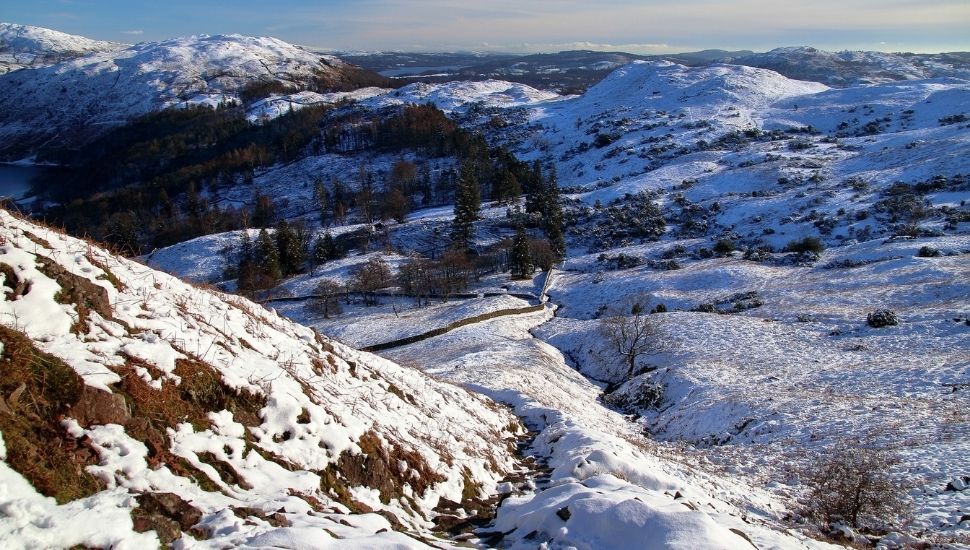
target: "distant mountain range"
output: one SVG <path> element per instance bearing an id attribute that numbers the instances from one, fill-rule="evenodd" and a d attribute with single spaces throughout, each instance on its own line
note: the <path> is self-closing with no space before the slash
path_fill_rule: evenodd
<path id="1" fill-rule="evenodd" d="M 809 47 L 785 47 L 762 53 L 747 51 L 707 50 L 659 56 L 648 56 L 619 52 L 603 52 L 584 50 L 519 56 L 483 54 L 433 53 L 418 54 L 406 53 L 337 54 L 363 67 L 392 77 L 409 78 L 419 77 L 431 81 L 464 79 L 500 78 L 524 83 L 541 88 L 552 88 L 561 91 L 580 91 L 596 83 L 612 70 L 635 60 L 666 60 L 689 66 L 699 66 L 714 63 L 727 63 L 770 69 L 790 78 L 815 81 L 838 87 L 894 81 L 951 76 L 963 78 L 970 78 L 970 52 L 930 54 L 890 53 L 866 51 L 829 52 Z"/>

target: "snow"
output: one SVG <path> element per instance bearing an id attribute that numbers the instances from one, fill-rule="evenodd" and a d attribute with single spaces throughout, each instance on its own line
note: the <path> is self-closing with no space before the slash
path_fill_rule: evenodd
<path id="1" fill-rule="evenodd" d="M 725 64 L 694 68 L 663 62 L 641 62 L 622 67 L 582 97 L 566 98 L 503 82 L 415 84 L 393 92 L 361 91 L 354 97 L 362 110 L 429 101 L 472 125 L 480 106 L 508 116 L 511 126 L 488 136 L 525 159 L 555 159 L 573 213 L 587 214 L 641 191 L 656 192 L 669 230 L 656 242 L 591 243 L 583 224 L 570 233 L 570 257 L 551 277 L 548 306 L 537 312 L 509 315 L 457 328 L 442 335 L 382 352 L 388 361 L 348 349 L 412 336 L 486 313 L 534 303 L 508 294 L 516 290 L 539 295 L 540 279 L 513 284 L 496 274 L 474 284 L 471 296 L 416 309 L 406 298 L 389 297 L 378 307 L 348 306 L 342 315 L 322 320 L 300 301 L 272 303 L 279 313 L 325 333 L 339 367 L 333 378 L 314 373 L 306 357 L 323 352 L 312 332 L 235 298 L 199 291 L 126 261 L 111 264 L 127 281 L 153 280 L 119 292 L 96 276 L 100 269 L 54 236 L 56 253 L 111 294 L 119 319 L 144 332 L 136 338 L 109 320 L 93 318 L 96 344 L 66 334 L 75 317 L 71 307 L 52 301 L 58 288 L 32 267 L 38 248 L 13 231 L 0 258 L 36 284 L 18 301 L 3 303 L 3 319 L 76 368 L 93 385 L 110 389 L 111 365 L 123 353 L 153 362 L 168 381 L 179 356 L 193 354 L 213 363 L 232 385 L 268 395 L 262 425 L 249 431 L 258 445 L 300 466 L 292 473 L 244 448 L 246 430 L 228 411 L 214 412 L 205 431 L 184 423 L 170 430 L 176 454 L 214 476 L 198 455 L 209 452 L 238 470 L 254 489 L 220 484 L 226 495 L 209 495 L 165 470 L 145 472 L 143 447 L 110 426 L 82 430 L 98 447 L 102 463 L 93 470 L 122 489 L 165 486 L 205 506 L 205 523 L 218 529 L 220 545 L 326 547 L 351 528 L 340 547 L 421 544 L 389 531 L 380 515 L 314 517 L 290 512 L 291 528 L 251 527 L 218 509 L 228 502 L 256 502 L 265 510 L 307 508 L 284 489 L 314 490 L 315 474 L 371 426 L 387 441 L 412 441 L 420 454 L 450 477 L 419 503 L 423 511 L 463 490 L 458 466 L 449 468 L 435 448 L 472 440 L 472 452 L 458 458 L 486 488 L 511 493 L 486 531 L 504 533 L 500 546 L 514 548 L 696 547 L 701 548 L 825 548 L 820 531 L 798 520 L 805 488 L 798 475 L 841 440 L 871 439 L 897 450 L 901 460 L 889 473 L 913 500 L 912 519 L 882 540 L 885 547 L 918 536 L 965 545 L 970 492 L 943 490 L 970 470 L 968 402 L 970 239 L 966 221 L 947 228 L 941 206 L 965 214 L 966 186 L 954 185 L 919 196 L 932 206 L 919 239 L 890 238 L 898 229 L 874 208 L 893 185 L 970 173 L 970 136 L 962 124 L 940 126 L 939 118 L 970 111 L 970 82 L 956 78 L 933 78 L 836 89 L 761 69 Z M 257 191 L 278 198 L 285 217 L 309 217 L 310 184 L 324 175 L 349 181 L 362 163 L 381 173 L 398 157 L 369 154 L 314 156 L 258 173 L 252 183 L 214 197 L 217 202 L 246 203 Z M 650 317 L 658 326 L 653 347 L 630 380 L 607 347 L 597 317 L 604 308 L 636 295 L 670 310 Z M 520 484 L 505 482 L 480 459 L 490 453 L 511 464 L 487 434 L 512 420 L 458 386 L 506 404 L 536 435 L 528 451 L 544 469 Z M 197 281 L 217 281 L 223 269 L 218 253 L 236 234 L 212 235 L 154 252 L 146 262 Z M 777 252 L 760 261 L 701 255 L 722 237 L 744 247 L 771 246 L 775 251 L 804 236 L 820 236 L 826 248 L 819 258 L 794 266 Z M 409 250 L 422 249 L 452 216 L 446 207 L 417 211 L 404 224 L 388 224 L 390 242 Z M 345 282 L 355 266 L 378 254 L 397 266 L 405 256 L 367 251 L 283 282 L 286 292 L 305 298 L 322 277 Z M 654 385 L 664 390 L 660 405 L 621 412 L 603 405 L 604 390 L 627 396 Z M 343 99 L 302 93 L 270 98 L 258 105 L 257 120 L 303 105 Z M 680 268 L 664 270 L 650 264 L 610 272 L 597 257 L 604 252 L 654 260 L 672 252 Z M 500 239 L 505 208 L 486 208 L 476 230 L 479 245 Z M 680 234 L 682 204 L 700 207 L 711 228 L 699 235 Z M 877 308 L 891 308 L 903 319 L 899 327 L 867 327 L 866 315 Z M 429 525 L 393 502 L 389 507 L 419 533 Z M 389 395 L 390 383 L 420 398 L 415 406 Z M 354 487 L 355 498 L 382 507 L 372 488 Z M 755 293 L 759 307 L 734 309 L 740 293 Z M 735 145 L 718 139 L 745 130 L 753 134 Z M 943 251 L 940 257 L 917 257 L 923 245 Z M 701 304 L 716 304 L 724 313 L 695 312 Z M 775 57 L 818 53 L 805 50 L 778 50 Z M 365 227 L 349 225 L 329 229 L 336 234 Z M 845 52 L 840 59 L 857 63 L 861 56 Z M 350 376 L 350 362 L 368 375 Z"/>
<path id="2" fill-rule="evenodd" d="M 92 127 L 122 123 L 130 118 L 167 107 L 191 104 L 216 104 L 227 99 L 238 99 L 238 93 L 247 84 L 265 79 L 277 80 L 289 85 L 301 86 L 318 74 L 336 74 L 344 64 L 332 56 L 322 56 L 274 38 L 233 35 L 200 35 L 155 42 L 146 42 L 119 49 L 96 51 L 83 57 L 32 70 L 10 73 L 0 80 L 0 111 L 15 115 L 0 127 L 0 134 L 11 140 L 16 136 L 23 137 L 41 129 L 53 133 L 72 125 Z M 28 88 L 32 93 L 21 93 Z"/>
<path id="3" fill-rule="evenodd" d="M 170 451 L 210 477 L 222 492 L 205 492 L 193 480 L 176 475 L 166 466 L 148 468 L 147 447 L 116 424 L 84 428 L 67 418 L 66 431 L 90 442 L 100 461 L 88 471 L 107 482 L 108 489 L 86 499 L 60 506 L 38 494 L 4 463 L 0 467 L 5 482 L 0 507 L 8 511 L 0 523 L 0 536 L 12 546 L 96 546 L 143 547 L 154 536 L 132 533 L 129 512 L 135 505 L 133 494 L 145 491 L 174 492 L 201 509 L 214 535 L 204 546 L 259 544 L 260 539 L 306 541 L 305 527 L 319 530 L 339 524 L 342 507 L 321 490 L 319 473 L 345 452 L 360 453 L 357 440 L 371 430 L 383 442 L 416 452 L 443 480 L 410 502 L 367 499 L 373 509 L 391 511 L 414 531 L 427 532 L 429 514 L 441 498 L 460 500 L 465 475 L 489 491 L 513 464 L 503 438 L 511 437 L 512 417 L 483 398 L 375 356 L 358 352 L 292 323 L 241 298 L 198 289 L 131 261 L 115 258 L 100 248 L 0 212 L 0 262 L 10 267 L 21 281 L 30 281 L 29 291 L 16 299 L 0 301 L 0 322 L 31 337 L 37 347 L 72 366 L 87 384 L 110 392 L 119 377 L 112 368 L 123 364 L 130 353 L 158 370 L 140 372 L 155 385 L 180 382 L 174 372 L 175 360 L 191 357 L 211 365 L 228 386 L 266 396 L 259 427 L 245 428 L 228 410 L 209 413 L 210 427 L 201 430 L 185 422 L 169 429 Z M 104 289 L 113 313 L 108 319 L 91 310 L 85 333 L 76 334 L 70 329 L 78 317 L 74 304 L 59 304 L 53 297 L 60 285 L 39 268 L 39 262 L 52 262 Z M 231 505 L 256 507 L 272 512 L 284 507 L 298 529 L 274 534 L 274 527 L 219 514 Z M 353 531 L 363 548 L 388 543 L 417 548 L 423 546 L 402 535 L 377 533 L 389 526 L 384 518 Z M 234 467 L 247 486 L 231 485 L 198 455 L 205 452 Z M 308 505 L 297 494 L 311 495 L 338 511 L 307 516 Z M 106 269 L 125 284 L 117 289 L 107 280 Z M 107 518 L 112 528 L 94 528 Z M 258 446 L 267 456 L 250 449 Z"/>
<path id="4" fill-rule="evenodd" d="M 89 53 L 109 51 L 121 49 L 124 45 L 116 43 L 89 39 L 81 36 L 71 35 L 53 30 L 39 27 L 0 22 L 0 74 L 24 68 L 34 68 L 49 65 L 75 57 L 80 57 Z"/>
<path id="5" fill-rule="evenodd" d="M 362 101 L 362 107 L 372 109 L 405 104 L 433 104 L 443 111 L 448 112 L 465 110 L 474 105 L 480 105 L 486 107 L 514 107 L 534 104 L 554 100 L 561 97 L 552 92 L 538 90 L 527 85 L 497 80 L 486 80 L 477 82 L 451 82 L 440 84 L 414 83 L 383 95 L 378 96 Z"/>

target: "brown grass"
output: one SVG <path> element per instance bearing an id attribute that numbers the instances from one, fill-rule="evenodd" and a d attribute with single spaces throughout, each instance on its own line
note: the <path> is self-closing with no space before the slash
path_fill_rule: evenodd
<path id="1" fill-rule="evenodd" d="M 104 487 L 101 481 L 84 470 L 85 466 L 97 463 L 96 454 L 86 447 L 83 440 L 76 440 L 67 434 L 61 424 L 64 415 L 80 398 L 84 382 L 72 369 L 61 361 L 40 351 L 23 335 L 5 327 L 0 327 L 0 340 L 3 344 L 3 353 L 0 362 L 0 391 L 3 401 L 0 413 L 0 426 L 7 452 L 7 464 L 25 477 L 37 491 L 62 503 L 94 494 Z"/>

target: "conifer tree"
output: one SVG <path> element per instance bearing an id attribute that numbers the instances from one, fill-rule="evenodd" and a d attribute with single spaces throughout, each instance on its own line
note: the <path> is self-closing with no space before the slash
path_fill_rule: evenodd
<path id="1" fill-rule="evenodd" d="M 564 223 L 561 200 L 554 164 L 549 172 L 545 187 L 544 203 L 542 208 L 543 220 L 543 228 L 554 254 L 559 261 L 565 258 L 566 246 L 563 227 Z"/>
<path id="2" fill-rule="evenodd" d="M 271 286 L 281 279 L 282 275 L 277 246 L 265 228 L 261 228 L 256 244 L 256 262 L 262 275 L 271 282 Z"/>
<path id="3" fill-rule="evenodd" d="M 481 198 L 479 183 L 472 165 L 466 162 L 462 164 L 457 184 L 454 211 L 454 218 L 452 224 L 452 247 L 462 252 L 470 249 L 473 241 L 474 233 L 474 222 L 479 218 Z"/>
<path id="4" fill-rule="evenodd" d="M 526 213 L 541 213 L 543 208 L 544 183 L 542 175 L 541 163 L 537 159 L 533 164 L 531 176 L 527 181 L 523 191 L 526 193 L 525 206 Z"/>
<path id="5" fill-rule="evenodd" d="M 527 278 L 534 272 L 534 268 L 531 257 L 529 247 L 529 242 L 523 225 L 519 222 L 516 227 L 516 233 L 513 240 L 509 258 L 512 279 L 522 279 Z"/>
<path id="6" fill-rule="evenodd" d="M 343 254 L 341 250 L 337 245 L 331 233 L 327 232 L 324 237 L 325 246 L 327 251 L 327 256 L 328 260 L 333 260 L 341 258 Z"/>
<path id="7" fill-rule="evenodd" d="M 331 202 L 329 193 L 320 180 L 317 180 L 314 189 L 314 196 L 317 203 L 321 227 L 325 227 L 328 223 L 333 213 L 333 206 Z"/>
<path id="8" fill-rule="evenodd" d="M 499 175 L 494 187 L 493 198 L 501 203 L 507 203 L 522 193 L 520 185 L 517 179 L 511 171 L 506 168 Z"/>

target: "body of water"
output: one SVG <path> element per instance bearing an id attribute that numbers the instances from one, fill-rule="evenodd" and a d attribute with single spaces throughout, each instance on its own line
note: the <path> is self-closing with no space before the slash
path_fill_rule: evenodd
<path id="1" fill-rule="evenodd" d="M 42 167 L 28 166 L 4 165 L 0 164 L 0 197 L 8 197 L 18 200 L 23 198 L 31 189 L 31 181 L 46 169 Z"/>

